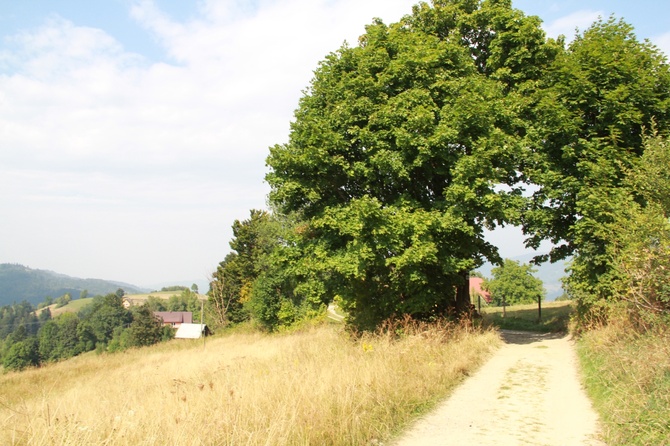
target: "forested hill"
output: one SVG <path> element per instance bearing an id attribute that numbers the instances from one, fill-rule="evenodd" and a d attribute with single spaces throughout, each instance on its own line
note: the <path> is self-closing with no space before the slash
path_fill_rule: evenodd
<path id="1" fill-rule="evenodd" d="M 22 265 L 14 264 L 0 264 L 0 306 L 26 300 L 35 306 L 49 296 L 56 298 L 68 293 L 74 298 L 79 298 L 82 291 L 86 290 L 89 296 L 102 295 L 116 292 L 120 287 L 127 293 L 137 293 L 145 291 L 135 286 L 125 283 L 108 281 L 99 279 L 84 279 L 76 278 L 46 270 L 32 269 Z"/>

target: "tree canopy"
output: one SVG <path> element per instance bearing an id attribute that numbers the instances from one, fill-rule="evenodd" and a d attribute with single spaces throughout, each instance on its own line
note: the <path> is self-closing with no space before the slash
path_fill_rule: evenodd
<path id="1" fill-rule="evenodd" d="M 560 50 L 560 44 L 545 39 L 539 20 L 511 7 L 511 1 L 469 1 L 434 1 L 432 5 L 421 3 L 397 24 L 387 25 L 378 20 L 368 26 L 357 47 L 344 46 L 321 63 L 296 113 L 287 144 L 272 147 L 267 161 L 272 202 L 281 213 L 295 213 L 302 222 L 298 244 L 315 275 L 322 282 L 325 301 L 337 297 L 358 326 L 372 326 L 387 317 L 404 313 L 427 316 L 465 309 L 468 305 L 466 274 L 487 259 L 499 262 L 498 250 L 484 239 L 484 229 L 516 221 L 522 202 L 519 182 L 523 179 L 518 168 L 526 124 L 521 113 L 527 105 L 526 90 L 536 83 Z M 459 286 L 466 294 L 455 292 Z"/>
<path id="2" fill-rule="evenodd" d="M 537 271 L 530 265 L 524 264 L 506 258 L 501 266 L 495 267 L 491 270 L 492 278 L 483 282 L 483 288 L 490 292 L 493 303 L 498 306 L 503 305 L 528 304 L 535 303 L 544 299 L 545 293 L 542 281 L 532 274 Z"/>
<path id="3" fill-rule="evenodd" d="M 386 318 L 407 314 L 421 318 L 464 314 L 470 303 L 466 275 L 487 260 L 505 269 L 496 247 L 486 241 L 485 231 L 507 224 L 522 225 L 528 247 L 537 249 L 544 240 L 554 243 L 550 254 L 538 256 L 535 262 L 572 258 L 567 291 L 583 305 L 629 295 L 620 290 L 641 266 L 630 259 L 651 240 L 664 240 L 666 215 L 657 211 L 667 204 L 663 151 L 656 151 L 657 166 L 642 159 L 652 146 L 662 146 L 670 128 L 670 72 L 664 55 L 648 42 L 638 41 L 630 25 L 614 18 L 600 19 L 566 46 L 563 38 L 547 39 L 538 19 L 513 8 L 510 0 L 435 0 L 417 5 L 396 24 L 373 20 L 354 47 L 346 44 L 321 61 L 297 108 L 287 143 L 273 146 L 267 159 L 271 214 L 253 210 L 249 220 L 233 224 L 232 253 L 220 264 L 212 288 L 218 295 L 210 299 L 217 309 L 236 308 L 270 328 L 293 322 L 334 300 L 349 314 L 348 321 L 359 328 L 373 328 Z M 647 228 L 625 244 L 617 243 L 615 234 L 629 219 Z M 659 250 L 647 261 L 658 261 Z"/>
<path id="4" fill-rule="evenodd" d="M 625 173 L 634 166 L 644 150 L 645 133 L 655 128 L 664 134 L 670 127 L 670 74 L 664 55 L 650 43 L 638 41 L 630 24 L 611 18 L 596 22 L 561 52 L 542 78 L 532 96 L 529 110 L 530 124 L 522 169 L 528 182 L 537 187 L 522 216 L 529 246 L 537 248 L 542 240 L 551 240 L 555 245 L 550 257 L 555 261 L 575 254 L 572 270 L 573 292 L 590 299 L 599 299 L 610 295 L 615 273 L 606 251 L 608 236 L 603 231 L 613 220 L 618 211 L 615 197 L 628 187 L 624 184 Z"/>

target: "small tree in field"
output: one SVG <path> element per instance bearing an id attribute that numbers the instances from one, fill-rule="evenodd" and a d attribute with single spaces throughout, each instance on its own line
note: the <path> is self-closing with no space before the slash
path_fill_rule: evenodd
<path id="1" fill-rule="evenodd" d="M 491 293 L 493 304 L 500 306 L 504 304 L 508 305 L 521 304 L 531 304 L 543 300 L 545 295 L 542 281 L 534 276 L 535 269 L 529 265 L 520 263 L 509 259 L 505 259 L 503 265 L 492 269 L 493 279 L 484 281 L 483 287 Z"/>
<path id="2" fill-rule="evenodd" d="M 151 345 L 161 341 L 163 336 L 162 324 L 147 305 L 143 305 L 133 310 L 133 320 L 127 330 L 128 334 L 126 347 L 135 347 Z"/>
<path id="3" fill-rule="evenodd" d="M 39 345 L 36 337 L 31 337 L 21 341 L 17 342 L 11 346 L 3 359 L 3 367 L 8 370 L 22 370 L 28 367 L 40 365 Z"/>

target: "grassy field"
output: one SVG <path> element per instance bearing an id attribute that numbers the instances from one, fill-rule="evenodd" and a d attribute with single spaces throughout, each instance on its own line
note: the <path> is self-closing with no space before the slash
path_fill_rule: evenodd
<path id="1" fill-rule="evenodd" d="M 625 324 L 613 322 L 609 326 L 584 333 L 577 345 L 587 389 L 603 421 L 605 441 L 611 446 L 620 445 L 651 445 L 666 446 L 670 445 L 670 365 L 670 330 L 666 327 L 643 334 L 639 334 Z"/>
<path id="2" fill-rule="evenodd" d="M 67 361 L 19 373 L 8 373 L 0 377 L 0 445 L 70 445 L 93 444 L 118 445 L 363 445 L 386 442 L 418 415 L 428 410 L 488 357 L 501 341 L 494 331 L 480 332 L 452 326 L 405 325 L 391 328 L 392 333 L 404 332 L 400 339 L 381 334 L 353 338 L 340 325 L 326 324 L 291 334 L 273 335 L 238 333 L 202 342 L 174 341 L 153 347 L 105 355 L 86 354 Z"/>
<path id="3" fill-rule="evenodd" d="M 180 296 L 182 291 L 161 291 L 159 292 L 155 292 L 140 294 L 129 294 L 125 296 L 129 298 L 135 300 L 147 300 L 151 296 L 162 299 L 167 300 L 173 296 Z M 207 299 L 207 295 L 198 294 L 197 297 L 199 299 Z"/>
<path id="4" fill-rule="evenodd" d="M 482 316 L 484 321 L 502 329 L 545 332 L 560 332 L 568 330 L 568 323 L 573 310 L 573 307 L 570 301 L 562 301 L 560 302 L 547 302 L 542 304 L 542 320 L 538 322 L 538 309 L 537 304 L 510 306 L 506 307 L 506 314 L 503 318 L 503 307 L 492 307 L 482 308 Z"/>
<path id="5" fill-rule="evenodd" d="M 51 310 L 52 317 L 54 317 L 67 312 L 77 312 L 86 305 L 92 302 L 93 298 L 76 299 L 72 300 L 66 305 L 56 309 L 56 303 L 47 307 Z M 178 296 L 182 293 L 179 291 L 167 291 L 165 292 L 156 292 L 141 294 L 129 294 L 125 296 L 136 302 L 146 301 L 151 296 L 166 300 L 173 296 Z M 197 295 L 198 299 L 207 299 L 207 295 Z M 37 315 L 38 314 L 43 310 L 38 310 Z"/>

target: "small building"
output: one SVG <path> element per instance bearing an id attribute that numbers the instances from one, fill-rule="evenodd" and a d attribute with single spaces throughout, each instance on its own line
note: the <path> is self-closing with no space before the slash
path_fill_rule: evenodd
<path id="1" fill-rule="evenodd" d="M 139 300 L 130 298 L 131 297 L 124 296 L 122 299 L 122 304 L 125 309 L 128 309 L 133 306 L 137 305 L 141 305 L 144 301 Z"/>
<path id="2" fill-rule="evenodd" d="M 177 328 L 184 324 L 191 324 L 193 320 L 192 312 L 162 312 L 158 311 L 153 314 L 162 320 L 163 325 L 168 325 Z"/>
<path id="3" fill-rule="evenodd" d="M 206 324 L 190 323 L 182 323 L 177 330 L 175 334 L 175 339 L 198 339 L 209 334 L 209 331 Z"/>
<path id="4" fill-rule="evenodd" d="M 487 291 L 482 288 L 482 286 L 484 279 L 477 277 L 469 277 L 469 286 L 471 299 L 475 300 L 478 296 L 485 300 L 487 303 L 491 303 L 491 294 Z"/>

